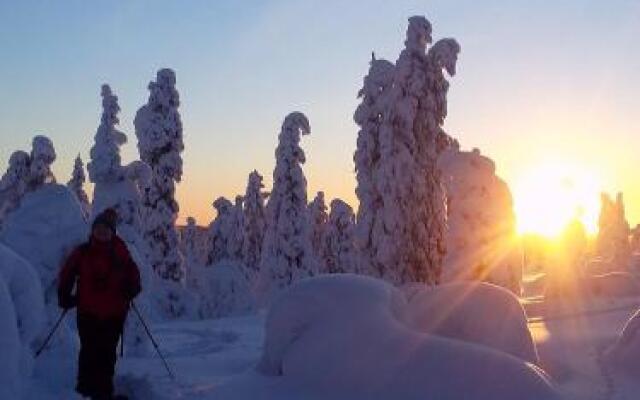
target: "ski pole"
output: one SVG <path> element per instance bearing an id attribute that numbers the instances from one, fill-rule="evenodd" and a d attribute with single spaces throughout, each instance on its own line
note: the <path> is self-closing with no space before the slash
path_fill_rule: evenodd
<path id="1" fill-rule="evenodd" d="M 166 360 L 162 354 L 157 343 L 151 333 L 149 328 L 145 322 L 141 314 L 133 301 L 131 303 L 131 307 L 139 319 L 145 331 L 153 345 L 159 357 L 162 361 L 166 370 L 172 379 L 176 382 L 176 378 L 171 370 Z"/>
<path id="2" fill-rule="evenodd" d="M 61 323 L 69 310 L 70 309 L 64 309 L 48 335 L 39 349 L 35 352 L 35 357 L 33 358 L 37 358 L 44 350 Z"/>

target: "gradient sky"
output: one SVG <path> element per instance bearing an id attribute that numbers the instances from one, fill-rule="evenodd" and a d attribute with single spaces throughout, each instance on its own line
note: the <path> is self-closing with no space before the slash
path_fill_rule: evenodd
<path id="1" fill-rule="evenodd" d="M 132 120 L 137 109 L 148 100 L 147 84 L 162 66 L 176 70 L 185 138 L 184 178 L 178 189 L 182 220 L 192 214 L 204 225 L 212 218 L 211 201 L 219 195 L 233 196 L 244 191 L 248 173 L 256 167 L 270 187 L 276 141 L 282 119 L 289 111 L 301 110 L 311 119 L 312 135 L 302 138 L 308 161 L 305 167 L 311 197 L 316 190 L 325 190 L 328 199 L 339 196 L 356 205 L 352 156 L 358 132 L 352 117 L 372 49 L 377 56 L 395 61 L 403 44 L 407 16 L 423 14 L 432 22 L 434 39 L 454 36 L 462 45 L 457 74 L 451 81 L 446 131 L 458 138 L 465 150 L 477 147 L 496 161 L 498 172 L 512 186 L 543 162 L 557 159 L 598 175 L 604 190 L 625 192 L 629 221 L 640 222 L 640 194 L 636 172 L 640 164 L 639 151 L 640 71 L 640 2 L 636 1 L 289 1 L 19 1 L 0 0 L 0 166 L 4 169 L 11 151 L 28 148 L 33 134 L 45 133 L 53 139 L 59 156 L 53 168 L 60 182 L 68 179 L 75 155 L 79 152 L 86 162 L 100 116 L 100 84 L 109 83 L 121 101 L 121 127 L 130 140 L 123 150 L 124 162 L 137 158 Z"/>

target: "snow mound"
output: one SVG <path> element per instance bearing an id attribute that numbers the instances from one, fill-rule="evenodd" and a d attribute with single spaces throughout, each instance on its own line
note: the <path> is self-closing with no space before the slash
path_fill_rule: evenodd
<path id="1" fill-rule="evenodd" d="M 526 314 L 518 299 L 509 291 L 495 285 L 484 283 L 460 283 L 447 284 L 431 288 L 421 285 L 422 289 L 414 289 L 409 301 L 408 323 L 415 329 L 423 332 L 487 346 L 505 352 L 521 359 L 535 364 L 539 362 L 534 341 L 528 328 Z"/>
<path id="2" fill-rule="evenodd" d="M 19 335 L 22 345 L 22 352 L 21 369 L 23 374 L 28 375 L 31 371 L 33 350 L 31 346 L 40 333 L 44 320 L 44 302 L 42 288 L 38 275 L 29 263 L 6 246 L 0 243 L 0 280 L 4 280 L 7 285 L 14 308 Z"/>
<path id="3" fill-rule="evenodd" d="M 333 274 L 300 281 L 276 298 L 267 316 L 263 354 L 256 373 L 250 373 L 231 381 L 217 389 L 216 398 L 247 399 L 251 398 L 306 399 L 418 399 L 431 398 L 440 400 L 509 399 L 537 400 L 558 399 L 556 392 L 539 369 L 519 359 L 487 347 L 427 334 L 412 328 L 406 323 L 409 309 L 404 293 L 383 281 L 357 275 Z"/>
<path id="4" fill-rule="evenodd" d="M 208 267 L 200 266 L 192 267 L 191 272 L 190 285 L 200 296 L 199 317 L 206 319 L 245 315 L 255 309 L 255 300 L 250 289 L 247 279 L 240 264 L 229 261 L 224 261 Z"/>
<path id="5" fill-rule="evenodd" d="M 640 377 L 640 309 L 629 319 L 622 330 L 618 339 L 614 345 L 609 349 L 605 356 L 606 362 L 617 370 L 627 374 L 632 377 L 636 378 Z"/>
<path id="6" fill-rule="evenodd" d="M 13 303 L 11 299 L 10 291 L 3 279 L 0 278 L 0 327 L 0 351 L 2 354 L 2 368 L 0 368 L 0 399 L 22 399 L 23 379 L 21 368 L 22 356 L 20 338 L 16 321 L 16 316 Z"/>
<path id="7" fill-rule="evenodd" d="M 39 333 L 44 334 L 52 325 L 60 314 L 57 304 L 57 275 L 61 265 L 73 248 L 85 241 L 88 236 L 88 226 L 79 203 L 65 185 L 50 184 L 27 194 L 22 200 L 20 207 L 7 216 L 0 234 L 0 241 L 30 263 L 39 276 L 42 286 L 46 308 L 46 327 Z M 74 350 L 75 344 L 67 328 L 63 327 L 53 340 L 51 345 L 62 344 L 66 347 L 61 351 L 67 353 Z"/>
<path id="8" fill-rule="evenodd" d="M 586 278 L 584 282 L 588 290 L 593 296 L 608 297 L 621 297 L 636 296 L 640 294 L 640 285 L 637 280 L 632 274 L 624 272 L 612 272 L 610 273 L 593 276 Z"/>
<path id="9" fill-rule="evenodd" d="M 12 249 L 31 263 L 40 275 L 45 291 L 45 298 L 48 303 L 56 298 L 56 287 L 55 282 L 61 264 L 73 248 L 85 241 L 88 236 L 88 226 L 85 220 L 80 206 L 72 193 L 64 185 L 46 185 L 39 190 L 26 194 L 19 208 L 8 216 L 0 233 L 0 241 Z"/>

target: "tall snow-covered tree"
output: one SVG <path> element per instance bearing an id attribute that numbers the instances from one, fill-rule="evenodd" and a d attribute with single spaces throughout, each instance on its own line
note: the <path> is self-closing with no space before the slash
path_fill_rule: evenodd
<path id="1" fill-rule="evenodd" d="M 382 120 L 378 135 L 380 153 L 379 165 L 374 174 L 374 182 L 381 196 L 382 204 L 376 211 L 383 225 L 382 229 L 373 231 L 369 253 L 371 266 L 376 274 L 391 282 L 398 284 L 415 281 L 435 284 L 439 282 L 442 259 L 445 249 L 446 204 L 438 166 L 436 141 L 446 112 L 444 105 L 438 103 L 439 96 L 446 100 L 446 93 L 434 86 L 434 73 L 441 73 L 446 66 L 449 73 L 454 73 L 456 51 L 452 50 L 449 58 L 427 55 L 426 49 L 431 40 L 431 25 L 423 16 L 410 17 L 405 46 L 396 63 L 391 87 L 382 100 Z M 439 62 L 434 68 L 432 59 Z M 438 54 L 446 52 L 438 48 Z M 445 58 L 450 64 L 442 64 Z"/>
<path id="2" fill-rule="evenodd" d="M 182 283 L 186 275 L 182 256 L 179 251 L 179 240 L 176 223 L 179 207 L 175 197 L 175 183 L 180 182 L 182 175 L 182 159 L 180 153 L 184 150 L 182 125 L 179 111 L 179 94 L 175 87 L 176 81 L 175 73 L 170 69 L 160 69 L 157 74 L 156 80 L 149 83 L 148 88 L 150 92 L 148 103 L 138 110 L 134 122 L 141 160 L 145 162 L 151 167 L 152 173 L 150 185 L 143 192 L 143 209 L 144 235 L 149 244 L 150 252 L 149 258 L 154 269 L 161 277 Z"/>
<path id="3" fill-rule="evenodd" d="M 208 246 L 207 265 L 212 265 L 224 260 L 230 259 L 229 248 L 229 242 L 233 230 L 234 218 L 234 205 L 227 199 L 223 197 L 219 197 L 212 204 L 217 213 L 216 217 L 209 227 L 208 238 Z"/>
<path id="4" fill-rule="evenodd" d="M 248 282 L 252 283 L 258 275 L 258 271 L 266 226 L 266 220 L 264 202 L 265 198 L 263 178 L 255 169 L 249 176 L 244 198 L 243 237 L 242 258 L 245 269 L 245 274 Z"/>
<path id="5" fill-rule="evenodd" d="M 301 165 L 306 161 L 304 152 L 300 146 L 301 135 L 310 134 L 309 122 L 305 115 L 299 112 L 294 112 L 285 117 L 279 137 L 279 143 L 276 149 L 276 164 L 273 175 L 273 190 L 267 204 L 267 212 L 268 220 L 261 260 L 259 290 L 266 298 L 272 293 L 291 284 L 295 280 L 313 275 L 317 272 L 311 244 L 307 213 L 307 183 Z"/>
<path id="6" fill-rule="evenodd" d="M 379 187 L 376 183 L 376 175 L 380 173 L 380 150 L 379 133 L 383 118 L 384 102 L 393 81 L 394 64 L 386 60 L 376 59 L 373 54 L 368 73 L 364 79 L 364 84 L 357 96 L 362 99 L 354 114 L 354 120 L 360 128 L 357 140 L 357 146 L 354 156 L 354 160 L 357 180 L 356 193 L 360 203 L 358 209 L 356 231 L 356 247 L 359 253 L 358 262 L 358 269 L 362 274 L 376 275 L 375 271 L 371 268 L 376 250 L 373 244 L 374 238 L 381 235 L 380 231 L 385 228 L 379 210 L 383 205 L 382 195 Z"/>
<path id="7" fill-rule="evenodd" d="M 28 153 L 19 150 L 12 153 L 10 157 L 7 169 L 0 180 L 0 225 L 6 215 L 17 208 L 21 200 L 27 189 L 30 169 L 30 157 Z"/>
<path id="8" fill-rule="evenodd" d="M 85 215 L 88 215 L 89 209 L 89 200 L 87 195 L 84 189 L 84 183 L 86 182 L 86 178 L 84 169 L 84 165 L 81 158 L 79 153 L 75 160 L 71 178 L 67 183 L 67 186 L 75 196 L 79 202 L 82 208 Z"/>
<path id="9" fill-rule="evenodd" d="M 356 272 L 356 264 L 357 258 L 355 248 L 355 217 L 352 208 L 345 202 L 339 199 L 334 199 L 331 203 L 331 209 L 328 220 L 327 227 L 324 237 L 322 255 L 323 260 L 324 272 L 329 273 L 352 273 Z"/>
<path id="10" fill-rule="evenodd" d="M 56 153 L 52 142 L 48 137 L 41 135 L 36 135 L 32 141 L 32 149 L 30 155 L 28 190 L 36 190 L 43 185 L 56 182 L 55 176 L 51 170 L 51 166 L 56 158 Z"/>
<path id="11" fill-rule="evenodd" d="M 327 228 L 328 214 L 323 191 L 319 191 L 314 198 L 308 205 L 308 214 L 310 230 L 311 240 L 314 256 L 319 264 L 318 267 L 322 270 L 326 267 L 321 265 L 323 260 L 322 253 L 325 234 Z"/>

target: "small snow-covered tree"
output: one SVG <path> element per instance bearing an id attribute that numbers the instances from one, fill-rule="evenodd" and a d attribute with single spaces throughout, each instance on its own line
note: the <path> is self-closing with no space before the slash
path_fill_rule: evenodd
<path id="1" fill-rule="evenodd" d="M 179 209 L 175 196 L 175 184 L 182 179 L 182 159 L 180 153 L 184 150 L 181 118 L 178 110 L 179 104 L 179 94 L 175 87 L 176 81 L 175 73 L 170 69 L 161 69 L 157 74 L 156 81 L 149 83 L 148 88 L 150 92 L 148 103 L 138 110 L 134 122 L 141 160 L 145 162 L 151 167 L 152 175 L 150 184 L 143 193 L 143 212 L 144 236 L 149 243 L 150 253 L 150 260 L 155 271 L 163 278 L 181 282 L 186 277 L 182 256 L 179 251 L 179 239 L 175 223 Z"/>
<path id="2" fill-rule="evenodd" d="M 249 176 L 244 198 L 243 236 L 242 259 L 245 270 L 245 275 L 248 282 L 252 283 L 257 276 L 266 226 L 266 220 L 264 202 L 266 195 L 262 190 L 264 189 L 263 178 L 255 169 Z"/>
<path id="3" fill-rule="evenodd" d="M 52 183 L 56 183 L 55 177 L 50 167 L 56 158 L 56 153 L 52 142 L 48 137 L 41 135 L 36 135 L 32 141 L 32 148 L 30 156 L 28 187 L 28 190 L 33 191 L 46 184 Z"/>
<path id="4" fill-rule="evenodd" d="M 243 205 L 244 199 L 242 195 L 236 196 L 234 205 L 232 211 L 232 220 L 227 244 L 229 257 L 231 260 L 238 261 L 242 260 L 242 252 L 244 233 L 243 235 L 244 216 Z"/>
<path id="5" fill-rule="evenodd" d="M 273 175 L 273 190 L 267 204 L 267 212 L 268 220 L 261 260 L 259 290 L 266 298 L 272 293 L 291 284 L 295 280 L 313 275 L 317 272 L 311 244 L 307 213 L 307 183 L 301 166 L 305 161 L 305 155 L 299 143 L 301 136 L 310 133 L 309 122 L 305 115 L 299 112 L 294 112 L 285 117 L 279 137 L 279 143 L 276 149 L 276 164 Z"/>
<path id="6" fill-rule="evenodd" d="M 84 185 L 86 178 L 84 169 L 84 165 L 81 158 L 79 153 L 75 160 L 71 178 L 67 183 L 67 186 L 75 196 L 79 202 L 86 216 L 89 212 L 89 200 L 87 195 L 84 189 Z"/>
<path id="7" fill-rule="evenodd" d="M 363 86 L 357 96 L 362 99 L 354 114 L 354 120 L 360 128 L 357 140 L 357 146 L 354 156 L 357 183 L 356 194 L 360 203 L 358 209 L 356 231 L 356 245 L 359 254 L 358 261 L 359 272 L 370 275 L 375 275 L 371 267 L 375 251 L 372 240 L 381 234 L 374 233 L 384 228 L 379 210 L 383 204 L 380 188 L 376 183 L 376 176 L 379 172 L 380 164 L 380 154 L 379 131 L 383 120 L 384 100 L 393 81 L 394 64 L 384 59 L 376 59 L 373 54 L 368 73 L 365 77 Z"/>
<path id="8" fill-rule="evenodd" d="M 339 199 L 334 199 L 331 203 L 331 209 L 323 242 L 323 249 L 322 253 L 324 272 L 329 273 L 352 273 L 356 272 L 356 254 L 354 245 L 355 243 L 355 217 L 352 208 L 345 202 Z"/>
<path id="9" fill-rule="evenodd" d="M 10 157 L 7 169 L 0 180 L 0 225 L 7 214 L 17 208 L 21 200 L 27 189 L 30 169 L 30 158 L 28 153 L 19 150 L 12 153 Z"/>
<path id="10" fill-rule="evenodd" d="M 217 213 L 216 217 L 209 227 L 208 240 L 208 246 L 207 265 L 212 265 L 230 258 L 229 251 L 229 240 L 233 229 L 234 217 L 234 205 L 227 199 L 223 197 L 219 197 L 212 203 Z"/>
<path id="11" fill-rule="evenodd" d="M 197 225 L 195 218 L 191 217 L 187 217 L 186 221 L 187 223 L 181 233 L 181 249 L 187 261 L 188 268 L 195 263 L 200 264 L 203 260 L 203 252 L 200 229 Z"/>
<path id="12" fill-rule="evenodd" d="M 613 269 L 625 269 L 628 263 L 631 252 L 631 248 L 629 239 L 631 231 L 628 221 L 626 220 L 624 202 L 622 193 L 618 193 L 615 202 L 607 193 L 602 193 L 601 198 L 601 209 L 599 219 L 599 230 L 597 240 L 597 250 L 598 254 L 611 264 Z"/>
<path id="13" fill-rule="evenodd" d="M 311 240 L 314 256 L 319 264 L 318 267 L 322 270 L 326 269 L 324 265 L 321 265 L 323 260 L 322 253 L 325 234 L 327 227 L 328 216 L 324 193 L 325 192 L 319 191 L 313 200 L 308 204 L 308 214 L 310 230 Z"/>

